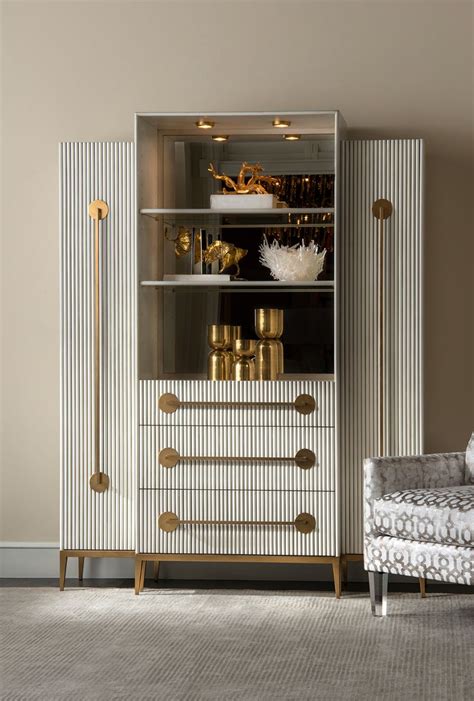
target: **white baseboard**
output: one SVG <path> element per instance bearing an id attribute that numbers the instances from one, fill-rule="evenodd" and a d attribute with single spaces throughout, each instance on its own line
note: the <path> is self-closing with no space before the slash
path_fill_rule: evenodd
<path id="1" fill-rule="evenodd" d="M 159 576 L 168 579 L 221 580 L 302 581 L 332 581 L 332 569 L 330 565 L 243 564 L 223 563 L 162 563 Z M 59 571 L 59 545 L 55 543 L 36 543 L 0 542 L 0 578 L 57 578 Z M 132 579 L 134 575 L 134 558 L 85 558 L 84 577 L 96 579 Z M 361 562 L 349 563 L 349 579 L 353 581 L 368 581 Z M 77 558 L 71 558 L 67 567 L 67 578 L 77 578 Z M 392 581 L 410 581 L 405 577 L 392 577 Z"/>

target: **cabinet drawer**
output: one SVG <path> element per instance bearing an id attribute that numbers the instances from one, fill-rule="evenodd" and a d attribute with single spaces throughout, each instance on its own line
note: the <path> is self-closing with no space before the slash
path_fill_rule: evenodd
<path id="1" fill-rule="evenodd" d="M 244 381 L 240 382 L 226 381 L 221 382 L 203 381 L 144 381 L 140 381 L 140 424 L 177 426 L 181 425 L 200 426 L 206 425 L 249 426 L 302 426 L 334 426 L 335 384 L 331 381 L 274 381 L 270 382 Z M 300 413 L 295 407 L 295 400 L 302 395 L 308 395 L 314 399 L 315 407 L 311 413 Z M 164 395 L 174 395 L 182 405 L 170 414 L 160 408 L 160 398 Z"/>
<path id="2" fill-rule="evenodd" d="M 212 554 L 248 555 L 337 556 L 337 525 L 335 494 L 328 492 L 275 492 L 255 491 L 251 492 L 210 490 L 139 490 L 138 537 L 137 548 L 140 553 Z M 315 528 L 309 532 L 301 532 L 294 524 L 300 514 L 308 514 L 315 518 Z M 164 514 L 162 527 L 176 529 L 170 532 L 160 529 L 159 518 Z M 192 521 L 192 524 L 184 524 L 180 521 Z M 303 528 L 308 521 L 302 518 Z"/>
<path id="3" fill-rule="evenodd" d="M 193 427 L 140 427 L 139 463 L 140 467 L 139 488 L 160 488 L 282 490 L 322 490 L 331 491 L 335 489 L 335 451 L 334 428 L 234 428 L 209 426 Z M 170 458 L 171 449 L 176 452 Z"/>

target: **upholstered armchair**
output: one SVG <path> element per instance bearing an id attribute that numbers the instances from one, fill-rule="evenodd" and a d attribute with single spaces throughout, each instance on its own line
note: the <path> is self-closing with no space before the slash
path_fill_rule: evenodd
<path id="1" fill-rule="evenodd" d="M 372 458 L 364 461 L 365 536 L 364 541 L 364 560 L 369 579 L 372 613 L 377 616 L 384 616 L 387 610 L 386 593 L 389 573 L 469 585 L 473 582 L 474 556 L 474 433 L 465 452 L 437 454 L 421 456 Z"/>

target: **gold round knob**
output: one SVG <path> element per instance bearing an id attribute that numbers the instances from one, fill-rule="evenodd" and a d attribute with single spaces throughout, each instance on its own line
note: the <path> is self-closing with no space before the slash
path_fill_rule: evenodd
<path id="1" fill-rule="evenodd" d="M 90 478 L 89 483 L 92 490 L 96 492 L 101 493 L 107 490 L 109 486 L 110 481 L 108 475 L 102 472 L 95 472 Z"/>
<path id="2" fill-rule="evenodd" d="M 161 530 L 168 533 L 173 532 L 178 528 L 179 524 L 179 518 L 175 513 L 171 512 L 164 512 L 159 516 L 158 521 L 158 525 Z"/>
<path id="3" fill-rule="evenodd" d="M 175 449 L 171 448 L 165 448 L 160 451 L 159 456 L 159 461 L 161 466 L 167 468 L 172 468 L 176 466 L 180 459 L 180 455 Z"/>
<path id="4" fill-rule="evenodd" d="M 306 449 L 301 449 L 296 453 L 295 458 L 295 462 L 298 467 L 305 470 L 312 468 L 316 462 L 316 457 L 313 451 Z"/>
<path id="5" fill-rule="evenodd" d="M 294 403 L 296 411 L 301 414 L 306 415 L 310 414 L 315 411 L 316 407 L 316 403 L 314 398 L 311 395 L 303 394 L 296 398 Z"/>
<path id="6" fill-rule="evenodd" d="M 171 393 L 166 393 L 161 395 L 158 403 L 159 409 L 165 413 L 170 414 L 176 412 L 180 405 L 180 402 L 177 396 Z"/>
<path id="7" fill-rule="evenodd" d="M 296 529 L 300 532 L 304 534 L 308 534 L 314 531 L 316 526 L 316 521 L 314 517 L 310 514 L 306 513 L 300 513 L 296 518 L 294 524 Z"/>

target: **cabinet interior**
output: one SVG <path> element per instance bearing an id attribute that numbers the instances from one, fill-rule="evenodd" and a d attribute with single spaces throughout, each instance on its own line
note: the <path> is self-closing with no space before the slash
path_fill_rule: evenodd
<path id="1" fill-rule="evenodd" d="M 282 339 L 285 350 L 285 376 L 279 379 L 332 376 L 334 372 L 335 320 L 334 304 L 338 115 L 334 112 L 313 113 L 205 115 L 205 119 L 215 124 L 212 129 L 200 129 L 195 124 L 203 115 L 136 114 L 139 313 L 138 355 L 140 379 L 206 379 L 207 324 L 241 324 L 244 337 L 254 338 L 253 309 L 260 307 L 278 307 L 285 310 L 285 330 Z M 280 185 L 266 188 L 276 193 L 288 207 L 248 212 L 210 210 L 210 195 L 222 192 L 222 184 L 207 171 L 211 162 L 217 171 L 235 179 L 243 162 L 262 164 L 264 174 L 280 178 Z M 326 253 L 325 266 L 316 283 L 283 283 L 272 279 L 270 271 L 260 263 L 259 247 L 264 239 L 290 246 L 313 241 Z M 219 273 L 218 261 L 206 266 L 197 261 L 197 245 L 204 247 L 220 239 L 248 252 L 239 262 L 238 279 L 229 281 L 227 271 L 217 284 L 202 284 L 198 272 Z M 191 251 L 177 256 L 176 237 L 184 230 L 191 237 Z M 280 129 L 272 126 L 275 117 L 292 122 L 288 128 Z M 227 141 L 218 142 L 212 139 L 215 135 L 228 136 Z M 285 140 L 284 134 L 299 135 L 299 140 Z M 178 281 L 169 278 L 192 275 Z"/>

